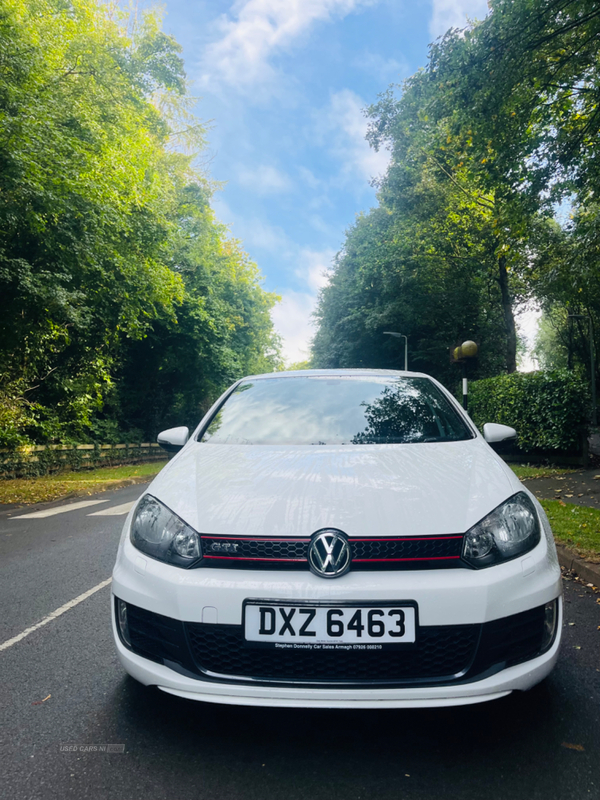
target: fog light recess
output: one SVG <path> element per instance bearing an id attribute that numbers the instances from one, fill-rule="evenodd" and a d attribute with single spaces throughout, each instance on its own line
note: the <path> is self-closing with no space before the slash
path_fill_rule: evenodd
<path id="1" fill-rule="evenodd" d="M 541 653 L 547 651 L 553 643 L 555 638 L 559 614 L 558 613 L 559 598 L 556 599 L 544 605 L 544 618 L 542 638 L 541 649 Z"/>
<path id="2" fill-rule="evenodd" d="M 119 599 L 116 599 L 117 622 L 122 640 L 129 647 L 131 647 L 131 643 L 129 633 L 127 614 L 127 604 L 123 601 Z"/>

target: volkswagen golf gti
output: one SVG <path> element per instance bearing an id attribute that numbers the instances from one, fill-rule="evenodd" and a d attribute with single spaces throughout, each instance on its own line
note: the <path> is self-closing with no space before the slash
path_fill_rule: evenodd
<path id="1" fill-rule="evenodd" d="M 113 574 L 112 621 L 117 651 L 125 670 L 137 680 L 177 696 L 210 702 L 270 706 L 333 707 L 388 707 L 447 706 L 486 701 L 532 687 L 547 676 L 557 660 L 562 622 L 560 571 L 550 526 L 541 506 L 489 445 L 515 435 L 513 428 L 488 423 L 481 434 L 451 394 L 431 377 L 418 373 L 372 370 L 314 370 L 251 376 L 238 381 L 216 402 L 190 437 L 187 427 L 160 433 L 158 442 L 176 454 L 150 485 L 126 519 Z"/>

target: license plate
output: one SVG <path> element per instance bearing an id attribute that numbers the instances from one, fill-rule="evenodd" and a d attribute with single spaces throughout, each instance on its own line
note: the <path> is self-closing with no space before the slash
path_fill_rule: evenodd
<path id="1" fill-rule="evenodd" d="M 416 638 L 416 606 L 405 601 L 397 604 L 383 604 L 378 606 L 346 605 L 320 605 L 247 601 L 244 608 L 244 630 L 246 642 L 248 646 L 265 645 L 282 649 L 338 649 L 367 650 L 387 648 L 394 645 L 415 643 Z"/>

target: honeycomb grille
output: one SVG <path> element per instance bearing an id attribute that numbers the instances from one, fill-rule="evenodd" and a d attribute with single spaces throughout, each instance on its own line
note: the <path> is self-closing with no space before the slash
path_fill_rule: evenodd
<path id="1" fill-rule="evenodd" d="M 456 558 L 460 557 L 462 542 L 462 535 L 455 536 L 409 538 L 399 539 L 359 539 L 351 541 L 353 562 L 358 562 L 374 560 L 420 560 Z"/>
<path id="2" fill-rule="evenodd" d="M 462 565 L 460 558 L 463 536 L 458 534 L 441 536 L 394 538 L 358 538 L 349 540 L 352 554 L 352 568 L 361 570 L 456 567 Z M 202 536 L 203 559 L 194 566 L 217 566 L 221 568 L 267 568 L 309 570 L 307 556 L 310 538 L 286 539 L 270 539 L 262 537 L 238 537 Z"/>
<path id="3" fill-rule="evenodd" d="M 241 626 L 183 622 L 128 604 L 127 613 L 131 649 L 139 655 L 175 669 L 183 668 L 185 674 L 211 680 L 207 672 L 251 680 L 338 683 L 341 688 L 367 682 L 389 683 L 399 685 L 451 683 L 457 680 L 473 680 L 480 676 L 536 657 L 541 651 L 544 623 L 544 605 L 484 624 L 419 627 L 416 644 L 393 650 L 356 651 L 352 650 L 288 650 L 246 647 Z"/>
<path id="4" fill-rule="evenodd" d="M 307 552 L 310 538 L 296 539 L 237 538 L 202 536 L 202 546 L 204 557 L 209 559 L 216 558 L 221 561 L 236 559 L 249 560 L 307 561 Z"/>
<path id="5" fill-rule="evenodd" d="M 165 657 L 180 662 L 185 655 L 185 639 L 183 635 L 183 623 L 165 616 L 157 614 L 127 603 L 127 610 L 128 628 L 132 649 L 137 653 L 152 660 L 161 662 Z"/>
<path id="6" fill-rule="evenodd" d="M 464 625 L 420 628 L 418 643 L 410 648 L 378 651 L 316 650 L 276 650 L 246 647 L 241 627 L 225 625 L 206 625 L 198 623 L 187 623 L 185 627 L 194 660 L 201 670 L 226 675 L 264 680 L 337 682 L 346 681 L 416 682 L 448 679 L 468 669 L 475 654 L 481 625 Z"/>

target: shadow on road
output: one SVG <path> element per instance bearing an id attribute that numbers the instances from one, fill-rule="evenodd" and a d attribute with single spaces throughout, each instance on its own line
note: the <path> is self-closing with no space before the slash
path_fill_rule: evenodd
<path id="1" fill-rule="evenodd" d="M 561 718 L 569 701 L 550 678 L 530 692 L 479 705 L 444 709 L 378 710 L 337 710 L 271 709 L 214 705 L 182 700 L 124 678 L 115 706 L 120 709 L 120 728 L 126 738 L 137 739 L 136 761 L 156 771 L 158 760 L 168 763 L 181 790 L 190 778 L 210 783 L 217 781 L 222 791 L 233 790 L 236 797 L 410 797 L 511 798 L 563 798 L 565 775 L 559 762 L 574 755 L 560 746 Z"/>
<path id="2" fill-rule="evenodd" d="M 378 710 L 260 708 L 199 703 L 174 697 L 154 688 L 148 688 L 127 677 L 123 680 L 121 704 L 123 716 L 140 730 L 160 729 L 161 741 L 169 740 L 178 746 L 210 746 L 218 749 L 240 747 L 247 751 L 248 747 L 269 748 L 272 753 L 298 752 L 298 748 L 320 752 L 323 744 L 347 757 L 350 748 L 358 747 L 363 754 L 369 751 L 381 753 L 382 747 L 391 752 L 401 746 L 404 752 L 421 753 L 424 747 L 443 750 L 448 755 L 454 748 L 464 754 L 466 747 L 470 752 L 523 744 L 534 737 L 539 747 L 543 739 L 552 737 L 553 719 L 559 712 L 557 693 L 552 691 L 552 677 L 530 691 L 487 703 L 455 708 Z"/>

